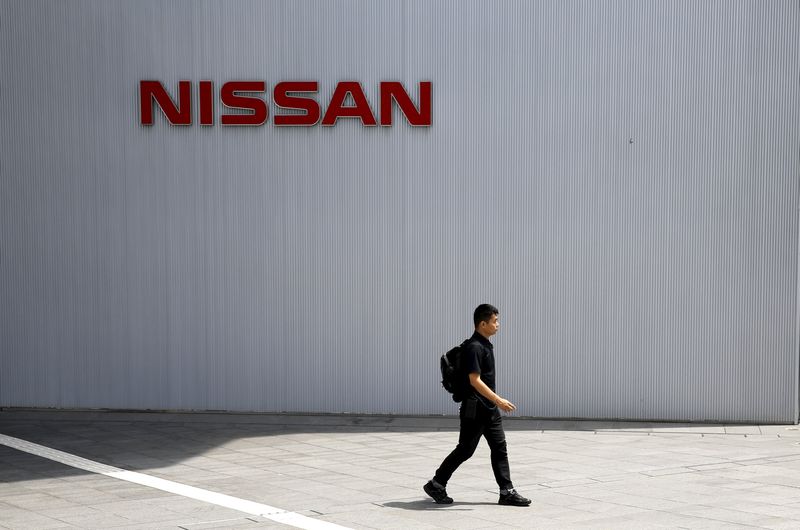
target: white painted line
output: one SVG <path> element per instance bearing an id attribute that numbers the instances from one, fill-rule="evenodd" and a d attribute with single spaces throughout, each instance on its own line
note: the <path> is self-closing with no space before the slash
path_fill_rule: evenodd
<path id="1" fill-rule="evenodd" d="M 279 523 L 308 530 L 349 530 L 345 527 L 271 506 L 167 480 L 137 472 L 127 471 L 14 437 L 0 434 L 0 444 L 14 449 L 57 462 L 79 469 L 134 483 L 235 510 L 252 515 L 264 517 Z"/>

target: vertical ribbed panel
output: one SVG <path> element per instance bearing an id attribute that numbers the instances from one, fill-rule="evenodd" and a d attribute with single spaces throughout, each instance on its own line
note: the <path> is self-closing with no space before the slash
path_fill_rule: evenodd
<path id="1" fill-rule="evenodd" d="M 502 332 L 496 337 L 499 390 L 529 416 L 787 422 L 798 417 L 797 307 L 800 114 L 800 7 L 797 1 L 527 2 L 164 1 L 3 2 L 0 14 L 0 406 L 29 406 L 403 413 L 454 412 L 438 381 L 437 356 L 470 333 L 472 308 L 487 300 L 501 308 Z M 418 81 L 433 81 L 433 127 L 411 128 L 396 114 L 393 128 L 365 128 L 349 119 L 325 128 L 233 128 L 169 127 L 160 116 L 151 128 L 138 126 L 138 83 L 142 79 L 162 80 L 174 94 L 179 81 L 251 79 L 320 81 L 319 101 L 326 105 L 338 80 L 360 80 L 376 112 L 380 80 L 400 80 L 416 94 Z"/>

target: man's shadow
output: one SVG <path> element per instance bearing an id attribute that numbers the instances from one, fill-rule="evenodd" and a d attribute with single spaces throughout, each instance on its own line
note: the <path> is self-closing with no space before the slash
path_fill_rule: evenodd
<path id="1" fill-rule="evenodd" d="M 469 508 L 459 508 L 459 506 L 469 506 L 496 505 L 496 503 L 486 502 L 463 502 L 455 501 L 451 504 L 437 504 L 429 500 L 422 499 L 422 500 L 403 502 L 397 501 L 382 503 L 375 503 L 380 506 L 407 510 L 424 511 L 428 510 L 449 509 L 455 511 L 467 511 Z"/>

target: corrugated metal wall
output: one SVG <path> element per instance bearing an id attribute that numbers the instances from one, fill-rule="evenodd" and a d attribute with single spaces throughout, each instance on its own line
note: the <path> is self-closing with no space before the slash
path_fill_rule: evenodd
<path id="1" fill-rule="evenodd" d="M 501 307 L 502 331 L 496 338 L 500 390 L 528 416 L 790 422 L 798 417 L 797 297 L 800 117 L 800 1 L 532 2 L 258 2 L 189 1 L 69 2 L 2 2 L 0 13 L 0 406 L 16 406 L 404 413 L 453 413 L 455 407 L 438 385 L 437 355 L 470 333 L 472 308 L 487 300 Z M 433 127 L 412 129 L 402 119 L 392 128 L 366 128 L 344 119 L 335 128 L 205 128 L 138 125 L 138 86 L 140 79 L 159 79 L 175 92 L 177 80 L 264 79 L 268 85 L 295 79 L 319 80 L 324 104 L 339 80 L 361 80 L 375 109 L 380 80 L 433 81 Z"/>

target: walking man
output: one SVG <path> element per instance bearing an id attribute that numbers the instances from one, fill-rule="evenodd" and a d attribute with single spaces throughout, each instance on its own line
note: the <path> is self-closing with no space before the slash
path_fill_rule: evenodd
<path id="1" fill-rule="evenodd" d="M 510 412 L 516 409 L 514 404 L 495 393 L 495 366 L 493 346 L 488 339 L 499 331 L 499 309 L 489 304 L 481 304 L 474 311 L 475 332 L 461 350 L 461 367 L 469 377 L 469 384 L 460 408 L 460 430 L 458 445 L 444 460 L 432 479 L 425 484 L 423 490 L 439 504 L 450 504 L 454 500 L 446 494 L 446 486 L 451 476 L 459 466 L 473 455 L 481 436 L 485 437 L 490 447 L 492 468 L 500 491 L 498 505 L 527 506 L 532 502 L 516 492 L 511 481 L 505 438 L 500 411 Z"/>

